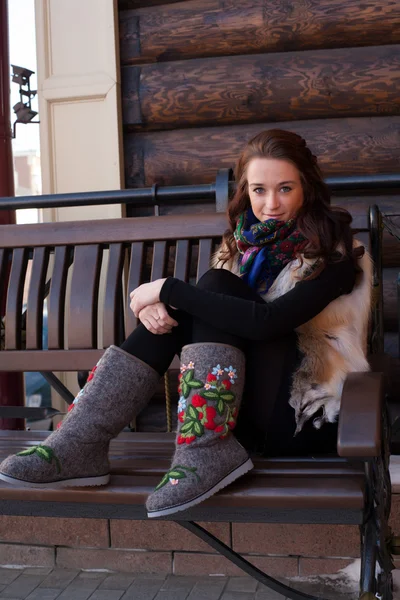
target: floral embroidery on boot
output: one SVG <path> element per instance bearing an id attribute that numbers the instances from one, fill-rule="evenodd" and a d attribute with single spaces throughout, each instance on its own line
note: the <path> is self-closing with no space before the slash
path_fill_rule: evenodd
<path id="1" fill-rule="evenodd" d="M 17 453 L 17 456 L 27 456 L 35 454 L 40 458 L 50 464 L 54 461 L 56 466 L 57 472 L 58 474 L 61 473 L 61 464 L 59 460 L 53 450 L 53 449 L 45 445 L 38 445 L 40 446 L 35 446 Z"/>

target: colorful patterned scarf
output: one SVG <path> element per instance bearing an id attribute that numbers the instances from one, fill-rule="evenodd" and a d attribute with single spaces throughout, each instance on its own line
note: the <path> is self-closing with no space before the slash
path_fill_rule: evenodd
<path id="1" fill-rule="evenodd" d="M 304 248 L 307 243 L 306 239 L 296 228 L 296 220 L 292 219 L 286 222 L 271 218 L 264 222 L 258 221 L 251 208 L 242 214 L 238 220 L 234 235 L 239 253 L 239 274 L 248 285 L 260 293 L 266 293 L 284 266 L 294 259 L 297 252 Z"/>

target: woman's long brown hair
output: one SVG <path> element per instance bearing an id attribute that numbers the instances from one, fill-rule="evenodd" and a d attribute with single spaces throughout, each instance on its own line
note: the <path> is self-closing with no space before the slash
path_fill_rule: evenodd
<path id="1" fill-rule="evenodd" d="M 238 159 L 235 171 L 237 189 L 228 206 L 229 229 L 223 235 L 226 251 L 222 258 L 226 262 L 238 252 L 233 234 L 239 216 L 250 207 L 247 178 L 247 168 L 251 160 L 256 157 L 269 158 L 289 161 L 296 166 L 300 174 L 304 198 L 303 204 L 297 216 L 297 227 L 309 242 L 301 252 L 306 258 L 317 259 L 318 266 L 306 279 L 312 279 L 320 273 L 328 262 L 342 260 L 348 258 L 353 259 L 357 270 L 356 260 L 365 252 L 361 247 L 353 251 L 353 237 L 351 227 L 352 218 L 348 210 L 330 205 L 330 193 L 324 181 L 316 158 L 307 146 L 306 141 L 300 136 L 292 132 L 278 129 L 271 129 L 260 133 L 249 141 Z M 339 244 L 342 252 L 336 252 Z"/>

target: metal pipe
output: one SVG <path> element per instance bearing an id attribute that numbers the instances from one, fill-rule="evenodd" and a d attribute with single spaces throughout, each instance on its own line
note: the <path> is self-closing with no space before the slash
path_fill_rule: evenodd
<path id="1" fill-rule="evenodd" d="M 116 190 L 35 196 L 5 197 L 0 198 L 0 210 L 5 210 L 27 208 L 43 208 L 115 204 L 127 204 L 139 207 L 159 205 L 174 205 L 195 203 L 199 201 L 214 203 L 216 195 L 216 183 L 204 184 L 180 186 L 157 186 L 155 194 L 152 187 L 121 190 Z M 389 174 L 361 175 L 325 178 L 325 182 L 332 191 L 371 190 L 377 190 L 400 189 L 400 174 L 394 173 Z M 229 186 L 231 193 L 234 189 L 234 182 L 230 181 Z"/>

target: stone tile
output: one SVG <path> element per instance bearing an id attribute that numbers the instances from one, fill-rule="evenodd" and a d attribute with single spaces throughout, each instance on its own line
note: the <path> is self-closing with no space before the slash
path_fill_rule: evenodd
<path id="1" fill-rule="evenodd" d="M 28 544 L 37 544 L 50 546 L 57 545 L 79 547 L 109 547 L 108 526 L 106 519 L 55 518 L 41 517 L 12 516 L 0 515 L 0 539 L 4 542 L 12 542 Z"/>
<path id="2" fill-rule="evenodd" d="M 103 569 L 107 569 L 115 571 L 134 573 L 162 573 L 166 574 L 172 572 L 172 557 L 170 552 L 147 552 L 110 549 L 82 549 L 60 548 L 57 551 L 57 566 L 68 568 Z"/>
<path id="3" fill-rule="evenodd" d="M 161 587 L 163 580 L 157 578 L 153 579 L 147 578 L 140 579 L 136 579 L 133 583 L 124 594 L 121 598 L 121 600 L 154 600 Z"/>
<path id="4" fill-rule="evenodd" d="M 248 576 L 244 577 L 234 577 L 230 578 L 226 587 L 226 591 L 245 592 L 255 592 L 257 588 L 257 580 Z"/>
<path id="5" fill-rule="evenodd" d="M 0 584 L 3 584 L 8 585 L 23 573 L 23 569 L 0 568 Z"/>
<path id="6" fill-rule="evenodd" d="M 174 575 L 186 574 L 197 575 L 216 575 L 243 576 L 243 571 L 237 567 L 222 555 L 183 553 L 174 553 Z M 244 557 L 257 567 L 262 570 L 273 576 L 288 576 L 290 577 L 298 575 L 298 560 L 294 557 L 270 557 L 246 555 Z"/>
<path id="7" fill-rule="evenodd" d="M 60 589 L 37 588 L 28 596 L 27 596 L 26 600 L 54 600 L 59 596 L 61 592 Z"/>
<path id="8" fill-rule="evenodd" d="M 335 574 L 340 570 L 345 568 L 355 560 L 351 559 L 330 559 L 326 558 L 316 559 L 299 557 L 299 572 L 300 576 L 309 576 L 316 575 Z"/>
<path id="9" fill-rule="evenodd" d="M 111 538 L 111 546 L 117 548 L 148 549 L 153 551 L 162 550 L 170 550 L 205 551 L 209 553 L 214 551 L 206 543 L 201 541 L 198 537 L 184 529 L 175 523 L 166 521 L 154 521 L 150 520 L 144 521 L 110 520 Z M 229 523 L 199 523 L 226 544 L 230 545 Z"/>
<path id="10" fill-rule="evenodd" d="M 43 579 L 43 576 L 39 575 L 27 575 L 21 574 L 20 576 L 7 586 L 3 590 L 0 595 L 0 598 L 16 598 L 25 599 L 31 592 L 37 588 Z"/>
<path id="11" fill-rule="evenodd" d="M 155 597 L 155 600 L 186 600 L 188 596 L 188 592 L 185 590 L 160 590 Z"/>
<path id="12" fill-rule="evenodd" d="M 96 572 L 81 572 L 69 585 L 67 589 L 77 589 L 81 590 L 85 589 L 93 591 L 97 589 L 104 580 L 108 573 Z"/>
<path id="13" fill-rule="evenodd" d="M 96 590 L 89 598 L 89 600 L 120 600 L 120 599 L 124 592 L 123 590 Z"/>
<path id="14" fill-rule="evenodd" d="M 8 544 L 4 544 L 0 543 L 0 564 L 4 566 L 9 565 L 15 565 L 31 567 L 37 566 L 44 567 L 53 567 L 55 560 L 55 552 L 54 548 L 50 548 L 39 546 Z"/>
<path id="15" fill-rule="evenodd" d="M 357 526 L 343 525 L 306 525 L 284 524 L 264 524 L 234 523 L 232 527 L 233 547 L 238 553 L 252 553 L 286 555 L 303 555 L 311 557 L 357 557 L 359 553 L 359 532 Z"/>
<path id="16" fill-rule="evenodd" d="M 133 574 L 123 573 L 116 573 L 107 576 L 104 581 L 100 584 L 99 589 L 112 590 L 127 590 L 133 581 L 135 576 Z"/>
<path id="17" fill-rule="evenodd" d="M 69 569 L 55 568 L 43 581 L 40 585 L 40 587 L 55 589 L 53 588 L 60 589 L 60 590 L 64 589 L 77 577 L 79 573 L 79 569 Z"/>
<path id="18" fill-rule="evenodd" d="M 263 589 L 259 589 L 256 593 L 254 597 L 254 600 L 284 600 L 283 596 L 274 591 L 270 590 L 269 590 L 264 586 L 263 585 Z"/>
<path id="19" fill-rule="evenodd" d="M 28 567 L 30 568 L 25 568 L 23 572 L 24 575 L 41 575 L 45 576 L 51 573 L 53 569 L 51 568 L 53 567 Z"/>
<path id="20" fill-rule="evenodd" d="M 208 580 L 201 580 L 197 582 L 188 596 L 187 600 L 219 600 L 223 592 L 227 582 L 227 578 L 208 578 Z"/>
<path id="21" fill-rule="evenodd" d="M 190 591 L 197 582 L 197 578 L 194 576 L 185 576 L 183 575 L 179 576 L 173 575 L 169 575 L 164 582 L 160 588 L 163 592 L 164 590 L 168 591 L 173 590 L 181 591 L 186 590 Z"/>
<path id="22" fill-rule="evenodd" d="M 221 597 L 221 600 L 254 600 L 254 593 L 250 592 L 243 592 L 229 591 L 225 591 Z"/>
<path id="23" fill-rule="evenodd" d="M 60 596 L 58 596 L 57 600 L 88 600 L 90 596 L 93 592 L 89 590 L 80 590 L 75 588 L 69 589 L 69 587 L 62 592 Z"/>

